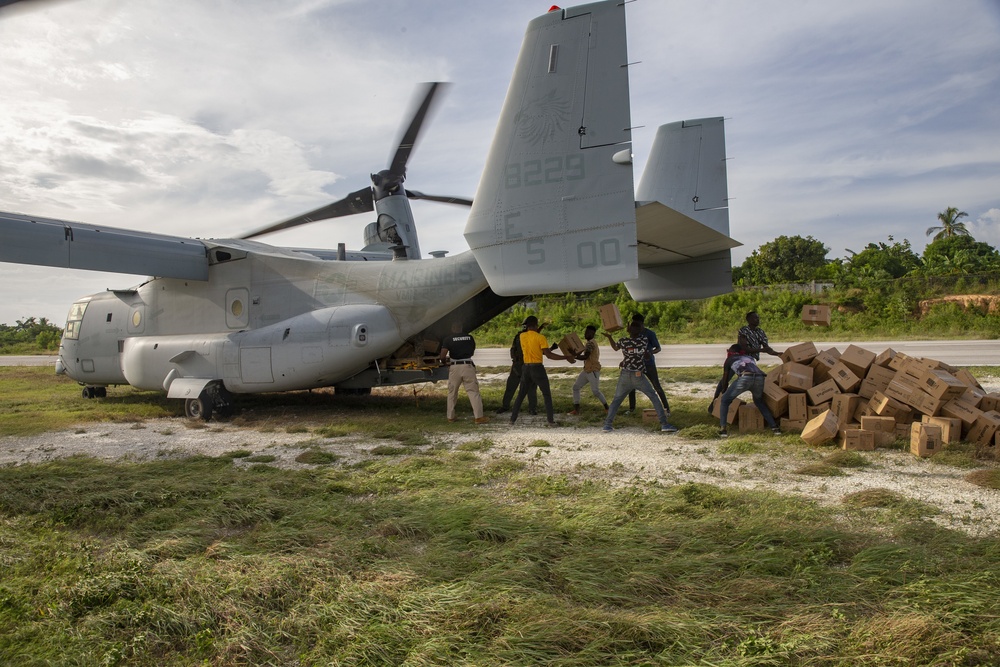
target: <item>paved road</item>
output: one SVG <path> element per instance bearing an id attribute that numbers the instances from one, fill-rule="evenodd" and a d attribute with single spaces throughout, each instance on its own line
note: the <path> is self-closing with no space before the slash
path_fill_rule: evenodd
<path id="1" fill-rule="evenodd" d="M 968 340 L 964 341 L 868 341 L 856 344 L 877 354 L 888 348 L 913 356 L 933 358 L 957 366 L 1000 366 L 1000 340 Z M 665 346 L 663 352 L 657 356 L 657 367 L 710 366 L 719 365 L 725 358 L 725 351 L 729 344 L 684 344 Z M 509 354 L 506 348 L 485 348 L 477 350 L 474 359 L 479 366 L 509 366 Z M 0 356 L 0 366 L 52 366 L 55 362 L 55 356 Z M 622 357 L 608 346 L 601 346 L 601 362 L 606 367 L 615 367 Z M 817 342 L 817 348 L 822 349 L 837 347 L 842 352 L 850 342 Z M 545 360 L 546 365 L 552 367 L 569 367 L 570 363 Z M 774 349 L 781 350 L 797 342 L 771 343 Z M 764 355 L 761 362 L 768 364 L 776 362 L 777 358 Z"/>
<path id="2" fill-rule="evenodd" d="M 933 358 L 957 366 L 1000 366 L 1000 340 L 978 340 L 970 341 L 867 341 L 856 344 L 877 354 L 888 348 L 912 356 Z M 729 344 L 682 344 L 678 345 L 665 345 L 662 352 L 656 356 L 657 367 L 712 366 L 721 365 Z M 474 357 L 477 364 L 483 366 L 509 366 L 509 354 L 506 349 L 488 348 L 477 351 Z M 615 367 L 621 359 L 621 354 L 613 351 L 610 347 L 601 346 L 601 362 L 604 367 Z M 843 351 L 851 342 L 817 342 L 817 346 L 820 350 L 835 347 Z M 798 342 L 772 342 L 772 347 L 780 351 Z M 545 359 L 545 365 L 554 367 L 569 366 L 568 362 L 558 362 Z M 763 354 L 762 363 L 770 364 L 778 362 L 778 358 Z"/>

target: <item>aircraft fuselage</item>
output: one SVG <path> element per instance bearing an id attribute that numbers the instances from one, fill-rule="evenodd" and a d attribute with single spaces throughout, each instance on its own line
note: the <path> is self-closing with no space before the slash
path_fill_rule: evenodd
<path id="1" fill-rule="evenodd" d="M 361 262 L 322 261 L 250 241 L 225 241 L 216 246 L 209 241 L 211 262 L 208 281 L 152 279 L 134 289 L 106 292 L 83 298 L 72 306 L 60 351 L 60 368 L 70 377 L 86 385 L 130 384 L 143 389 L 166 389 L 174 380 L 186 378 L 221 380 L 232 393 L 253 393 L 329 386 L 356 374 L 386 356 L 488 286 L 472 254 L 425 261 Z"/>

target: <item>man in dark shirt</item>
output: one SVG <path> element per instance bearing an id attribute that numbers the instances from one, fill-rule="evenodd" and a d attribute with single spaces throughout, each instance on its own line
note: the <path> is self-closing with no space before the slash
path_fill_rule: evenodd
<path id="1" fill-rule="evenodd" d="M 623 359 L 620 365 L 620 374 L 614 397 L 610 405 L 602 430 L 606 432 L 613 431 L 613 421 L 621 404 L 630 391 L 638 390 L 645 394 L 651 401 L 659 419 L 662 432 L 672 433 L 677 432 L 677 428 L 668 423 L 666 413 L 663 405 L 644 372 L 647 358 L 649 354 L 649 342 L 643 334 L 643 325 L 634 319 L 628 326 L 628 336 L 616 341 L 609 334 L 605 333 L 613 349 L 623 353 Z"/>
<path id="2" fill-rule="evenodd" d="M 475 423 L 479 424 L 488 422 L 488 418 L 484 416 L 481 396 L 475 366 L 472 360 L 476 347 L 474 338 L 469 333 L 464 333 L 461 323 L 456 321 L 452 325 L 452 333 L 443 339 L 439 358 L 444 362 L 450 358 L 447 405 L 447 418 L 450 423 L 456 421 L 455 410 L 459 387 L 464 386 L 473 410 Z"/>

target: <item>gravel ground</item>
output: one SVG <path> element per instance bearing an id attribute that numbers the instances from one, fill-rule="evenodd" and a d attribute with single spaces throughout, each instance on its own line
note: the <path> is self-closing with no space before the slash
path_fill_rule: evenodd
<path id="1" fill-rule="evenodd" d="M 868 467 L 844 469 L 844 476 L 813 476 L 794 473 L 805 464 L 816 460 L 815 452 L 832 453 L 834 448 L 814 450 L 803 444 L 802 455 L 771 452 L 733 455 L 719 452 L 724 440 L 685 438 L 684 431 L 671 435 L 628 426 L 607 434 L 592 426 L 574 428 L 576 417 L 560 417 L 561 428 L 546 428 L 544 416 L 524 416 L 512 428 L 503 417 L 465 433 L 447 435 L 448 445 L 488 438 L 495 444 L 484 456 L 517 458 L 527 463 L 529 470 L 542 474 L 562 474 L 579 479 L 601 479 L 616 484 L 671 484 L 701 482 L 723 487 L 764 490 L 807 497 L 825 505 L 838 506 L 845 495 L 869 489 L 885 489 L 939 508 L 940 514 L 932 518 L 940 524 L 976 535 L 1000 534 L 1000 491 L 984 489 L 963 480 L 970 470 L 944 465 L 895 449 L 862 453 L 872 463 Z M 306 448 L 318 447 L 341 456 L 340 463 L 350 463 L 372 457 L 371 449 L 383 443 L 343 437 L 318 440 L 308 432 L 292 433 L 216 423 L 193 429 L 185 419 L 164 419 L 133 423 L 88 424 L 72 430 L 22 438 L 0 437 L 0 466 L 36 463 L 73 455 L 85 455 L 107 460 L 145 461 L 196 454 L 215 456 L 236 450 L 250 450 L 254 455 L 275 456 L 272 466 L 299 467 L 294 458 Z M 711 385 L 671 383 L 668 394 L 710 398 Z M 989 391 L 1000 391 L 1000 378 L 986 378 L 984 384 Z M 593 400 L 587 396 L 584 407 L 593 409 Z M 235 459 L 237 465 L 250 465 L 246 458 Z"/>

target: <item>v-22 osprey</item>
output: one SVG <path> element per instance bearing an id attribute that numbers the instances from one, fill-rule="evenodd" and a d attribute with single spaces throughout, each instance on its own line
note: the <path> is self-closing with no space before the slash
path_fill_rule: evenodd
<path id="1" fill-rule="evenodd" d="M 84 397 L 104 396 L 108 386 L 127 384 L 184 400 L 187 417 L 204 420 L 231 407 L 236 395 L 334 386 L 338 393 L 367 393 L 374 387 L 443 379 L 444 369 L 398 364 L 444 336 L 455 320 L 471 331 L 527 295 L 592 290 L 623 282 L 636 301 L 700 298 L 731 291 L 731 249 L 741 244 L 730 238 L 723 118 L 705 118 L 660 125 L 637 189 L 633 178 L 625 7 L 621 0 L 606 0 L 571 8 L 553 8 L 528 26 L 474 199 L 428 195 L 404 188 L 405 166 L 440 85 L 429 85 L 389 164 L 363 188 L 334 203 L 236 239 L 200 240 L 0 212 L 0 261 L 151 276 L 137 286 L 86 296 L 71 305 L 55 368 L 82 384 Z M 359 252 L 277 247 L 252 238 L 321 219 L 375 211 L 376 219 L 365 228 L 366 246 Z M 410 205 L 411 197 L 472 206 L 464 232 L 470 251 L 422 260 Z"/>

